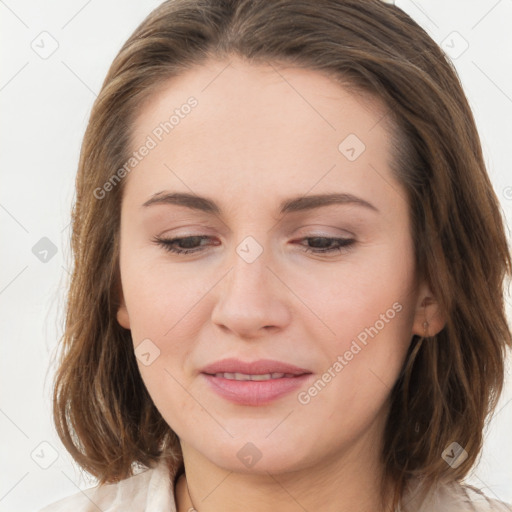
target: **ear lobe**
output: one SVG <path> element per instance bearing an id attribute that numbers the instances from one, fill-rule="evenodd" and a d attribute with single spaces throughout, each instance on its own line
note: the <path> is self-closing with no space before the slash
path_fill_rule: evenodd
<path id="1" fill-rule="evenodd" d="M 116 316 L 118 322 L 122 327 L 126 329 L 130 329 L 130 321 L 129 316 L 125 302 L 124 296 L 120 282 L 118 280 L 117 290 L 117 294 L 119 298 L 117 311 Z"/>
<path id="2" fill-rule="evenodd" d="M 116 316 L 118 322 L 122 327 L 126 329 L 130 329 L 130 324 L 129 315 L 125 304 L 123 299 L 117 311 Z"/>
<path id="3" fill-rule="evenodd" d="M 426 284 L 422 284 L 418 298 L 414 320 L 412 333 L 421 337 L 431 337 L 436 335 L 443 329 L 446 324 L 446 320 L 444 315 L 440 308 L 440 306 L 430 289 Z"/>

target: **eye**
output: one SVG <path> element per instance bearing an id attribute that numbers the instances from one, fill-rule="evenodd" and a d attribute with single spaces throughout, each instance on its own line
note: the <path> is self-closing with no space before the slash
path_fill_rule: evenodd
<path id="1" fill-rule="evenodd" d="M 347 252 L 350 246 L 351 246 L 355 243 L 355 239 L 351 239 L 326 237 L 320 237 L 309 237 L 302 239 L 308 241 L 308 247 L 307 245 L 304 251 L 318 254 L 325 253 L 340 253 Z"/>
<path id="2" fill-rule="evenodd" d="M 355 239 L 324 237 L 314 236 L 316 237 L 306 237 L 300 240 L 307 241 L 307 246 L 300 244 L 305 249 L 303 251 L 318 254 L 326 254 L 347 252 L 351 246 L 355 243 Z M 201 243 L 211 238 L 205 235 L 191 236 L 167 239 L 157 237 L 153 238 L 153 242 L 161 246 L 167 251 L 172 253 L 184 255 L 203 251 L 202 247 L 207 245 Z M 219 245 L 219 241 L 212 244 Z"/>
<path id="3" fill-rule="evenodd" d="M 210 238 L 209 236 L 202 235 L 198 236 L 194 236 L 166 239 L 157 237 L 153 238 L 153 242 L 163 247 L 167 251 L 178 254 L 188 254 L 198 252 L 200 251 L 201 243 L 204 240 Z"/>

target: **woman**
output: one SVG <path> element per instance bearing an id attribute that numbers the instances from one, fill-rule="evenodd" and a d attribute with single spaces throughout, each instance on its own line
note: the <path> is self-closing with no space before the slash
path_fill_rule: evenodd
<path id="1" fill-rule="evenodd" d="M 401 10 L 378 0 L 276 0 L 176 0 L 163 3 L 137 29 L 114 60 L 93 109 L 81 152 L 73 217 L 74 272 L 70 289 L 62 358 L 55 385 L 55 419 L 59 435 L 77 462 L 100 481 L 99 487 L 47 507 L 46 511 L 72 510 L 225 511 L 385 511 L 512 510 L 509 506 L 460 483 L 479 455 L 485 418 L 493 411 L 503 383 L 505 352 L 512 342 L 504 312 L 503 283 L 512 265 L 498 204 L 486 172 L 475 122 L 454 70 L 432 39 Z"/>

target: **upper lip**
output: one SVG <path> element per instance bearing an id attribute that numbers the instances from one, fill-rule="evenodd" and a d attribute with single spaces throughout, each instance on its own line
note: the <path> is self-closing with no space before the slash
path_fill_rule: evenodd
<path id="1" fill-rule="evenodd" d="M 235 358 L 229 358 L 217 361 L 202 368 L 201 372 L 206 374 L 229 373 L 238 373 L 250 375 L 262 375 L 274 373 L 279 373 L 299 375 L 312 373 L 308 370 L 288 363 L 267 359 L 262 359 L 254 361 L 245 362 Z"/>

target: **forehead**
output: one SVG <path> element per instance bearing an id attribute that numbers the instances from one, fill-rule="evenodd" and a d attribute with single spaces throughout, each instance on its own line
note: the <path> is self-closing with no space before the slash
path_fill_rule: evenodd
<path id="1" fill-rule="evenodd" d="M 283 67 L 276 64 L 253 64 L 233 59 L 228 61 L 211 61 L 168 80 L 142 106 L 132 128 L 132 150 L 136 151 L 152 139 L 151 148 L 128 178 L 127 194 L 148 195 L 166 186 L 200 192 L 215 190 L 233 196 L 276 193 L 286 187 L 286 197 L 294 192 L 304 194 L 313 186 L 317 192 L 341 186 L 350 194 L 362 179 L 371 195 L 383 188 L 383 177 L 389 181 L 390 139 L 385 107 L 378 100 L 354 95 L 326 75 L 310 69 Z"/>

